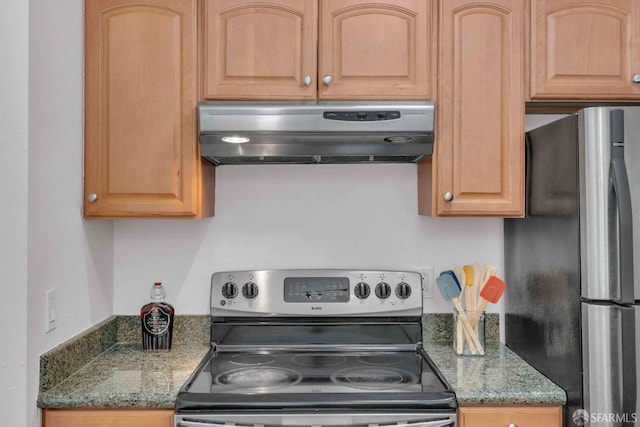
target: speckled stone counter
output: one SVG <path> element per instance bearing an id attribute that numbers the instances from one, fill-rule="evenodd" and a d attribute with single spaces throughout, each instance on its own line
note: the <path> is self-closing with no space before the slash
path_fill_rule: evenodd
<path id="1" fill-rule="evenodd" d="M 113 346 L 50 391 L 40 394 L 38 404 L 44 408 L 107 408 L 111 407 L 130 408 L 173 408 L 178 391 L 202 359 L 209 347 L 203 344 L 183 343 L 176 343 L 170 352 L 160 353 L 143 353 L 141 344 L 133 343 L 121 343 Z"/>
<path id="2" fill-rule="evenodd" d="M 423 344 L 428 354 L 454 390 L 459 405 L 564 405 L 566 401 L 566 394 L 561 388 L 532 367 L 507 347 L 499 342 L 499 316 L 489 312 L 486 317 L 486 343 L 484 356 L 457 356 L 453 351 L 452 340 L 453 316 L 449 314 L 428 314 L 423 317 Z"/>
<path id="3" fill-rule="evenodd" d="M 425 349 L 438 368 L 453 388 L 459 405 L 564 405 L 566 401 L 566 396 L 564 391 L 554 383 L 541 374 L 504 345 L 498 342 L 487 343 L 484 356 L 456 356 L 450 342 L 436 342 L 432 341 L 424 343 Z"/>
<path id="4" fill-rule="evenodd" d="M 172 350 L 166 353 L 144 353 L 139 342 L 139 318 L 135 316 L 114 316 L 46 353 L 41 356 L 39 408 L 173 408 L 178 391 L 209 349 L 209 316 L 191 316 L 177 317 L 174 329 L 174 342 Z M 424 329 L 423 343 L 429 355 L 455 391 L 459 405 L 563 405 L 566 399 L 564 391 L 538 372 L 499 342 L 498 315 L 487 315 L 487 341 L 485 357 L 455 356 L 451 343 L 452 314 L 434 314 L 423 317 Z"/>
<path id="5" fill-rule="evenodd" d="M 177 392 L 210 348 L 209 316 L 176 316 L 172 351 L 159 353 L 145 353 L 140 342 L 140 320 L 138 316 L 113 316 L 42 355 L 40 359 L 40 387 L 38 399 L 38 408 L 174 408 Z"/>

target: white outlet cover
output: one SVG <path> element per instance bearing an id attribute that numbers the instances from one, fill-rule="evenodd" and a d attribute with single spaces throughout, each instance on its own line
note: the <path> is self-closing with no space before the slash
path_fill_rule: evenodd
<path id="1" fill-rule="evenodd" d="M 434 298 L 434 288 L 435 284 L 434 279 L 434 269 L 431 265 L 426 267 L 419 267 L 415 269 L 422 275 L 423 295 L 423 300 L 432 299 Z"/>
<path id="2" fill-rule="evenodd" d="M 54 288 L 47 291 L 46 296 L 46 305 L 45 328 L 45 332 L 49 332 L 53 330 L 57 327 L 57 289 Z"/>

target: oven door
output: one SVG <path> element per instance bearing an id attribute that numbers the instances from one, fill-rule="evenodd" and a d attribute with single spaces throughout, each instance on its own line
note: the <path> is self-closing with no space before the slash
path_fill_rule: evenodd
<path id="1" fill-rule="evenodd" d="M 283 414 L 261 413 L 223 414 L 209 414 L 203 413 L 191 415 L 175 414 L 175 427 L 181 427 L 281 427 L 367 427 L 398 424 L 404 427 L 457 427 L 456 413 L 424 413 L 400 412 L 393 414 L 388 412 L 380 413 L 368 411 L 364 412 L 300 413 Z"/>

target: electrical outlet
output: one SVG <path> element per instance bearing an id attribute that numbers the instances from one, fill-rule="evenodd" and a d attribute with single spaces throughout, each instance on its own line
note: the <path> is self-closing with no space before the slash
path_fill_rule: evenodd
<path id="1" fill-rule="evenodd" d="M 428 266 L 426 267 L 418 267 L 416 270 L 421 274 L 422 278 L 423 296 L 423 300 L 429 299 L 433 299 L 434 295 L 434 285 L 435 287 L 434 278 L 434 270 L 432 266 Z"/>
<path id="2" fill-rule="evenodd" d="M 46 305 L 45 328 L 45 332 L 49 332 L 53 330 L 57 327 L 57 289 L 53 288 L 46 292 Z"/>

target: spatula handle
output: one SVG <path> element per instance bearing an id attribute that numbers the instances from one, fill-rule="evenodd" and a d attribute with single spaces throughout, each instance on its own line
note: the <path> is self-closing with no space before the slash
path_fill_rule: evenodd
<path id="1" fill-rule="evenodd" d="M 473 315 L 469 316 L 470 325 L 475 329 L 479 321 L 480 316 L 486 309 L 489 303 L 489 301 L 481 297 L 480 298 L 478 302 L 477 308 Z"/>
<path id="2" fill-rule="evenodd" d="M 455 307 L 458 311 L 459 318 L 460 318 L 465 336 L 469 344 L 470 349 L 474 355 L 477 351 L 482 355 L 484 355 L 484 351 L 479 341 L 477 336 L 474 331 L 469 322 L 469 320 L 464 311 L 458 297 L 453 297 L 452 301 Z"/>
<path id="3" fill-rule="evenodd" d="M 455 320 L 455 324 L 456 332 L 455 330 L 456 335 L 455 336 L 454 347 L 456 354 L 460 355 L 463 354 L 463 347 L 464 337 L 463 335 L 464 333 L 461 321 L 460 321 L 459 317 Z"/>

